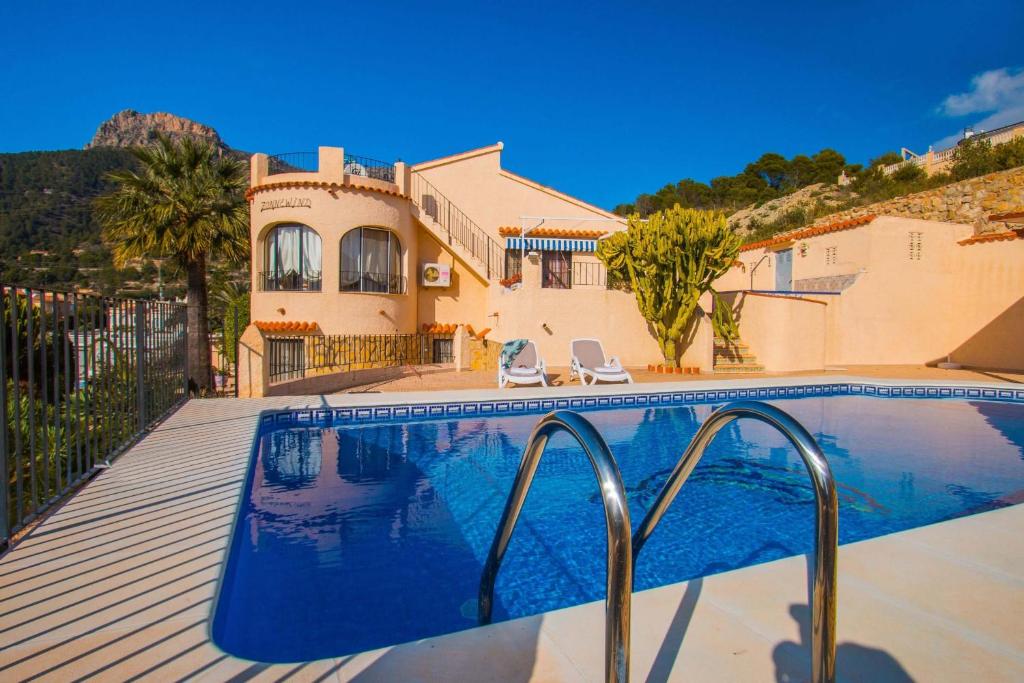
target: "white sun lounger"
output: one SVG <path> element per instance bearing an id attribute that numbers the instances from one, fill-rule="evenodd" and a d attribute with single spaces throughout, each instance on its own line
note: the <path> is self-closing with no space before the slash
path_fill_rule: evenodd
<path id="1" fill-rule="evenodd" d="M 596 339 L 573 339 L 571 343 L 571 359 L 569 381 L 578 376 L 582 384 L 588 384 L 587 377 L 591 378 L 590 385 L 596 384 L 598 380 L 606 382 L 621 382 L 634 383 L 630 373 L 625 370 L 617 357 L 607 358 L 600 341 Z"/>
<path id="2" fill-rule="evenodd" d="M 547 386 L 545 361 L 539 358 L 535 344 L 532 340 L 528 342 L 513 359 L 510 367 L 504 369 L 500 361 L 498 367 L 498 382 L 499 388 L 505 387 L 508 383 L 521 384 L 539 384 Z"/>

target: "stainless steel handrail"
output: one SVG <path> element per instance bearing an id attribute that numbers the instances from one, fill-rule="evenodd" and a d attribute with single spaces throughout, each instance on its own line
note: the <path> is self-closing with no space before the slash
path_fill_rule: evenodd
<path id="1" fill-rule="evenodd" d="M 812 595 L 812 682 L 817 683 L 831 683 L 835 679 L 837 550 L 838 542 L 838 510 L 836 489 L 831 469 L 818 444 L 802 425 L 785 412 L 771 405 L 754 401 L 738 401 L 717 410 L 702 424 L 634 535 L 632 551 L 634 564 L 639 553 L 710 443 L 721 429 L 738 418 L 751 417 L 771 425 L 781 432 L 797 449 L 813 482 L 816 501 L 816 530 L 814 575 Z"/>
<path id="2" fill-rule="evenodd" d="M 629 677 L 630 613 L 632 578 L 631 525 L 624 487 L 618 467 L 606 443 L 594 426 L 579 414 L 571 411 L 556 411 L 543 417 L 531 433 L 486 561 L 480 583 L 478 617 L 481 624 L 491 623 L 494 587 L 500 566 L 548 440 L 556 431 L 567 431 L 580 443 L 588 457 L 598 479 L 605 513 L 607 534 L 607 561 L 605 655 L 605 680 L 611 682 L 627 682 Z"/>

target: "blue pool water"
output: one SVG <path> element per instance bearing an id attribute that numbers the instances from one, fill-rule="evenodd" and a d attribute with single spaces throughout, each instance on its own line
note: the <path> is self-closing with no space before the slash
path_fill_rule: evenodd
<path id="1" fill-rule="evenodd" d="M 473 627 L 481 569 L 528 436 L 538 415 L 358 425 L 352 426 L 306 425 L 261 430 L 232 541 L 213 624 L 214 640 L 230 654 L 261 661 L 284 662 L 336 656 Z M 1024 404 L 834 396 L 771 401 L 802 422 L 823 447 L 837 480 L 840 499 L 840 543 L 847 543 L 1024 501 Z M 813 544 L 813 493 L 798 455 L 780 435 L 759 422 L 742 420 L 722 430 L 636 563 L 637 590 L 808 552 Z M 550 440 L 497 583 L 495 621 L 604 598 L 605 531 L 602 509 L 592 470 L 576 444 L 564 433 Z M 605 437 L 621 468 L 635 530 L 687 442 L 715 405 L 593 411 L 585 413 Z"/>

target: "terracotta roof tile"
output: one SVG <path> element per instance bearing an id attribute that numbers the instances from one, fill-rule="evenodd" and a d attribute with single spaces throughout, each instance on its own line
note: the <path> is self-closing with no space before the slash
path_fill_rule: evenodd
<path id="1" fill-rule="evenodd" d="M 1024 222 L 1024 211 L 1015 211 L 1001 214 L 995 214 L 988 216 L 988 220 L 992 222 L 1007 222 L 1020 223 Z"/>
<path id="2" fill-rule="evenodd" d="M 863 216 L 820 225 L 816 225 L 780 234 L 768 239 L 744 245 L 740 249 L 740 251 L 748 251 L 820 235 L 859 227 L 871 223 L 877 216 L 873 214 Z"/>
<path id="3" fill-rule="evenodd" d="M 973 236 L 958 242 L 959 245 L 967 245 L 999 241 L 1010 241 L 1018 239 L 1024 239 L 1024 228 L 1012 230 L 988 233 Z"/>
<path id="4" fill-rule="evenodd" d="M 567 229 L 559 228 L 548 228 L 542 227 L 534 229 L 528 231 L 527 237 L 544 237 L 570 239 L 596 239 L 608 233 L 608 230 Z M 506 237 L 516 237 L 521 235 L 521 228 L 514 226 L 503 226 L 499 228 L 499 235 Z"/>
<path id="5" fill-rule="evenodd" d="M 423 323 L 421 327 L 423 333 L 428 334 L 453 334 L 461 323 L 451 323 L 447 324 L 435 322 L 430 323 Z"/>
<path id="6" fill-rule="evenodd" d="M 409 198 L 396 189 L 393 190 L 351 182 L 347 182 L 343 184 L 317 181 L 289 181 L 287 182 L 273 182 L 257 185 L 247 189 L 245 195 L 246 199 L 251 201 L 254 195 L 260 192 L 278 189 L 322 189 L 332 192 L 340 190 L 351 189 L 371 191 L 407 199 Z"/>
<path id="7" fill-rule="evenodd" d="M 280 321 L 254 321 L 253 323 L 261 332 L 314 332 L 318 330 L 318 325 L 314 322 Z"/>

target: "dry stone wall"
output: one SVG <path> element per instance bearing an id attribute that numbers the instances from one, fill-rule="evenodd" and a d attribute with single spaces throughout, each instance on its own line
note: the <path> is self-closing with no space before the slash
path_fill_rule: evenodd
<path id="1" fill-rule="evenodd" d="M 815 221 L 814 225 L 826 224 L 871 214 L 903 217 L 974 225 L 976 234 L 1007 230 L 1007 224 L 988 222 L 988 215 L 1024 210 L 1024 166 L 1013 169 L 977 177 L 917 193 L 828 215 Z"/>

